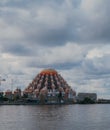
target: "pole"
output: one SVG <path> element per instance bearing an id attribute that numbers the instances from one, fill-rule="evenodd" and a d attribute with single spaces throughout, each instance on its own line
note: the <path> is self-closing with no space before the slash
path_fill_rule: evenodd
<path id="1" fill-rule="evenodd" d="M 13 92 L 13 79 L 11 79 L 11 89 Z"/>
<path id="2" fill-rule="evenodd" d="M 1 75 L 0 77 L 0 90 L 1 88 Z"/>
<path id="3" fill-rule="evenodd" d="M 1 88 L 1 82 L 3 81 L 7 81 L 4 79 L 2 79 L 1 75 L 0 78 L 0 90 Z"/>

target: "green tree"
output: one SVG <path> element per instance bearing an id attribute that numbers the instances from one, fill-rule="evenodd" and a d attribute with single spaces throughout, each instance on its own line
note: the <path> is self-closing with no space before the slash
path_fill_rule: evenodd
<path id="1" fill-rule="evenodd" d="M 81 104 L 94 104 L 95 102 L 95 101 L 88 97 L 85 97 L 83 101 L 80 101 Z"/>

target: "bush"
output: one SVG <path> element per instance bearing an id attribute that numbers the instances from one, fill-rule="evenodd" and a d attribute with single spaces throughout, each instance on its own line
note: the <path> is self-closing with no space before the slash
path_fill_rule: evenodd
<path id="1" fill-rule="evenodd" d="M 94 104 L 96 102 L 91 99 L 92 98 L 87 97 L 85 98 L 84 99 L 84 100 L 79 102 L 79 103 L 84 104 Z"/>

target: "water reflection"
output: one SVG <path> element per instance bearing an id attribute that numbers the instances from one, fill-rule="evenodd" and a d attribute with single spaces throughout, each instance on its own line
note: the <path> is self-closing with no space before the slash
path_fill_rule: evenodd
<path id="1" fill-rule="evenodd" d="M 110 118 L 110 105 L 97 105 L 99 104 L 95 105 L 55 105 L 31 106 L 0 106 L 0 130 L 106 130 L 104 129 L 109 130 L 110 126 L 109 122 Z"/>

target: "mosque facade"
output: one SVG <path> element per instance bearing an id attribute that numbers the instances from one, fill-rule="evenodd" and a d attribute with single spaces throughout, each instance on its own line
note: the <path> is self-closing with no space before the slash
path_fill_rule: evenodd
<path id="1" fill-rule="evenodd" d="M 35 99 L 39 100 L 41 102 L 48 102 L 52 103 L 53 102 L 57 103 L 58 102 L 62 102 L 66 103 L 72 101 L 70 102 L 75 102 L 76 93 L 75 90 L 72 89 L 64 79 L 56 70 L 52 69 L 45 69 L 43 70 L 38 74 L 36 76 L 32 81 L 26 88 L 23 93 L 29 97 Z"/>

